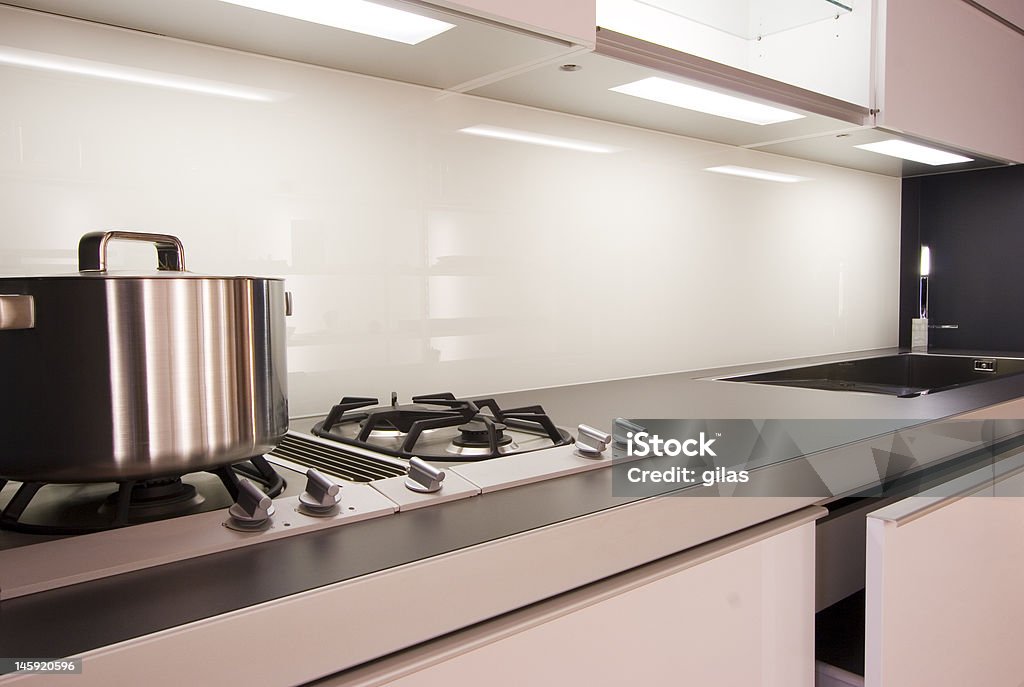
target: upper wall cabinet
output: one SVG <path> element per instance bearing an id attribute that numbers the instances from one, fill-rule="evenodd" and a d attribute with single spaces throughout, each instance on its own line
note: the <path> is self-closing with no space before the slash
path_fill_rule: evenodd
<path id="1" fill-rule="evenodd" d="M 524 103 L 705 139 L 894 176 L 905 176 L 988 167 L 1023 159 L 1013 139 L 1024 137 L 1023 114 L 1015 103 L 1024 96 L 1017 75 L 1024 72 L 1024 47 L 1009 40 L 1013 29 L 961 0 L 725 0 L 597 0 L 599 28 L 595 51 L 562 68 L 552 64 L 474 89 L 482 96 Z M 759 106 L 780 108 L 776 118 L 748 114 Z M 1000 50 L 1013 53 L 1006 62 L 996 59 Z M 930 75 L 944 74 L 945 84 L 936 85 Z M 912 146 L 941 147 L 938 153 Z"/>
<path id="2" fill-rule="evenodd" d="M 517 3 L 504 0 L 470 0 L 429 4 L 412 0 L 346 0 L 334 3 L 288 0 L 96 0 L 11 0 L 6 4 L 204 43 L 433 87 L 461 91 L 592 47 L 594 37 L 593 1 L 573 0 L 556 3 L 560 10 L 545 16 L 540 0 Z"/>
<path id="3" fill-rule="evenodd" d="M 864 107 L 871 106 L 872 13 L 870 0 L 597 0 L 599 27 L 646 41 Z"/>
<path id="4" fill-rule="evenodd" d="M 981 8 L 964 0 L 880 0 L 880 11 L 884 11 L 884 48 L 881 52 L 877 125 L 933 141 L 956 145 L 970 152 L 1016 162 L 1024 162 L 1024 32 L 1012 23 L 1024 21 L 1024 4 L 1017 0 L 984 0 Z"/>
<path id="5" fill-rule="evenodd" d="M 870 1 L 858 10 L 821 0 L 597 0 L 598 31 L 595 50 L 564 65 L 549 65 L 474 89 L 476 95 L 540 106 L 738 146 L 753 147 L 855 130 L 870 123 Z M 828 56 L 826 63 L 813 57 L 821 52 Z"/>

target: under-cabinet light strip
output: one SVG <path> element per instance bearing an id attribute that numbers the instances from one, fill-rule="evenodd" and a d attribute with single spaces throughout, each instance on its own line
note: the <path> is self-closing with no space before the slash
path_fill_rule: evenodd
<path id="1" fill-rule="evenodd" d="M 974 161 L 973 159 L 964 156 L 897 139 L 889 139 L 884 141 L 857 145 L 853 147 L 880 154 L 918 162 L 933 166 L 937 166 Z"/>
<path id="2" fill-rule="evenodd" d="M 399 9 L 361 0 L 220 0 L 224 2 L 308 22 L 332 27 L 407 44 L 414 45 L 454 28 L 453 24 Z"/>
<path id="3" fill-rule="evenodd" d="M 613 87 L 608 90 L 681 108 L 758 125 L 766 125 L 804 118 L 805 115 L 743 98 L 685 83 L 659 77 L 650 77 Z"/>

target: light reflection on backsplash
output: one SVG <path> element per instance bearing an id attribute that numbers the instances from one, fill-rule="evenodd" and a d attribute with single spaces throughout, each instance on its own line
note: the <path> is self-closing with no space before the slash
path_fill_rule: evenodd
<path id="1" fill-rule="evenodd" d="M 190 270 L 203 273 L 279 275 L 294 294 L 294 316 L 288 319 L 291 406 L 295 415 L 322 411 L 344 394 L 388 396 L 440 391 L 475 394 L 883 346 L 896 344 L 900 182 L 893 179 L 464 96 L 1 8 L 0 44 L 57 52 L 152 70 L 183 70 L 194 76 L 293 95 L 279 102 L 250 102 L 0 65 L 0 223 L 0 274 L 73 271 L 78 237 L 91 230 L 118 228 L 178 234 L 184 242 Z M 603 155 L 460 134 L 459 130 L 479 123 L 611 146 L 619 152 Z M 706 174 L 704 168 L 725 163 L 775 170 L 812 178 L 792 185 Z M 117 266 L 149 267 L 152 253 L 118 246 L 110 260 Z M 57 40 L 58 26 L 76 38 Z"/>

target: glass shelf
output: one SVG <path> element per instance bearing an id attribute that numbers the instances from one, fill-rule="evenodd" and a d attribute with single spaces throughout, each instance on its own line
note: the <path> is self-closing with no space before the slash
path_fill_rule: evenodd
<path id="1" fill-rule="evenodd" d="M 851 12 L 853 0 L 636 0 L 642 4 L 650 6 L 746 40 L 751 40 L 828 19 L 834 19 L 843 14 Z"/>

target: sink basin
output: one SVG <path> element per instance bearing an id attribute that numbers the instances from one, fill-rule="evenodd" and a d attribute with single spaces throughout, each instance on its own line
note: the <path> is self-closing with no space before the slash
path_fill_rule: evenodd
<path id="1" fill-rule="evenodd" d="M 740 382 L 836 391 L 851 391 L 910 397 L 943 391 L 1024 372 L 1024 359 L 1012 358 L 984 358 L 969 356 L 914 354 L 898 354 L 792 368 L 770 372 L 722 378 L 722 381 Z"/>

